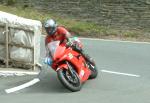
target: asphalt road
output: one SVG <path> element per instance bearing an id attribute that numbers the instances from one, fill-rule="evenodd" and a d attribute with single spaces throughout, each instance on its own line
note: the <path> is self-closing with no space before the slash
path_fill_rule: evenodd
<path id="1" fill-rule="evenodd" d="M 28 102 L 37 103 L 75 103 L 131 103 L 150 103 L 150 98 L 149 100 L 150 94 L 150 44 L 142 43 L 121 42 L 115 41 L 91 40 L 83 39 L 84 46 L 87 51 L 95 60 L 99 71 L 99 75 L 96 79 L 87 81 L 83 86 L 81 91 L 73 93 L 69 91 L 64 88 L 56 77 L 57 77 L 55 72 L 46 66 L 43 66 L 43 70 L 44 70 L 40 76 L 41 81 L 36 84 L 32 86 L 16 92 L 9 94 L 5 93 L 5 89 L 11 88 L 20 85 L 29 81 L 36 77 L 35 76 L 10 77 L 4 78 L 6 77 L 0 77 L 0 99 L 1 103 L 30 103 Z M 41 58 L 44 57 L 44 46 L 41 47 Z M 41 43 L 43 45 L 43 38 Z M 128 74 L 134 75 L 132 76 Z"/>

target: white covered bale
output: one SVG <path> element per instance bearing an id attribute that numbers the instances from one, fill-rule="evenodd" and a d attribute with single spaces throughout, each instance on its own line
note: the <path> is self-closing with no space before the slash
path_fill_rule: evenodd
<path id="1" fill-rule="evenodd" d="M 0 44 L 0 60 L 4 59 L 6 54 L 5 53 L 5 46 Z M 5 36 L 3 32 L 4 31 L 4 27 L 2 25 L 0 28 L 0 42 L 4 43 L 5 39 Z"/>
<path id="2" fill-rule="evenodd" d="M 26 28 L 30 30 L 37 29 L 41 28 L 42 26 L 41 22 L 40 21 L 28 19 L 21 17 L 15 15 L 0 11 L 0 22 L 9 24 L 11 27 L 11 25 L 14 26 Z"/>
<path id="3" fill-rule="evenodd" d="M 5 46 L 4 45 L 0 45 L 0 60 L 3 60 L 4 59 L 6 54 L 5 50 Z"/>
<path id="4" fill-rule="evenodd" d="M 6 52 L 5 44 L 6 40 L 5 35 L 6 37 L 6 30 L 5 26 L 6 24 L 8 25 L 8 29 L 9 47 L 9 59 L 12 60 L 19 62 L 21 62 L 35 65 L 35 64 L 39 62 L 40 54 L 40 38 L 42 27 L 42 25 L 40 21 L 35 20 L 27 19 L 14 15 L 0 11 L 0 25 L 1 23 L 0 30 L 0 51 L 1 49 L 0 55 L 0 59 L 3 58 L 5 58 Z"/>
<path id="5" fill-rule="evenodd" d="M 30 32 L 26 32 L 22 30 L 10 30 L 11 34 L 11 40 L 10 38 L 11 43 L 20 44 L 24 46 L 27 46 L 34 47 L 34 39 L 33 39 L 34 37 L 33 32 L 29 33 Z M 10 57 L 11 59 L 24 62 L 29 63 L 33 61 L 32 50 L 24 48 L 18 48 L 18 50 L 16 46 L 12 46 L 10 49 Z M 24 55 L 25 54 L 27 55 Z"/>

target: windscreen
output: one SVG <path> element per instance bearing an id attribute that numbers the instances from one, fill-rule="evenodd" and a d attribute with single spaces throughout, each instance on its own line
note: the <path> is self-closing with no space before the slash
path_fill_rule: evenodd
<path id="1" fill-rule="evenodd" d="M 52 41 L 54 42 L 50 42 L 48 45 L 49 52 L 50 52 L 52 57 L 54 57 L 55 53 L 56 50 L 60 43 L 60 41 Z"/>

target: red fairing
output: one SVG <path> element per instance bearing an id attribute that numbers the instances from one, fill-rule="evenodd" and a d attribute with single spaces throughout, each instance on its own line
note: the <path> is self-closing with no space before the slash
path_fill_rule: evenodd
<path id="1" fill-rule="evenodd" d="M 70 48 L 66 48 L 64 44 L 62 44 L 58 46 L 55 52 L 54 59 L 53 57 L 54 61 L 52 65 L 52 67 L 56 72 L 58 68 L 59 69 L 61 68 L 65 69 L 68 69 L 68 66 L 66 64 L 62 64 L 61 65 L 62 61 L 67 61 L 71 63 L 74 67 L 74 68 L 77 72 L 80 78 L 81 82 L 85 82 L 89 77 L 91 73 L 91 72 L 88 68 L 84 59 L 81 54 L 80 54 L 77 52 L 72 50 L 72 48 L 68 47 Z"/>
<path id="2" fill-rule="evenodd" d="M 53 58 L 54 61 L 61 58 L 61 57 L 65 55 L 66 54 L 64 54 L 66 49 L 65 44 L 60 45 L 58 48 L 57 48 Z"/>

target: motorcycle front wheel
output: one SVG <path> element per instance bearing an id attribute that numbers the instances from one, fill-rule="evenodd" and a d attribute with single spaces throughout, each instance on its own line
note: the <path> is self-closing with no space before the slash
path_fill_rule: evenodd
<path id="1" fill-rule="evenodd" d="M 68 89 L 73 92 L 80 91 L 81 87 L 81 85 L 82 85 L 79 77 L 75 70 L 72 69 L 73 74 L 72 76 L 68 69 L 59 69 L 57 72 L 57 74 L 58 78 L 63 85 L 64 86 Z"/>

